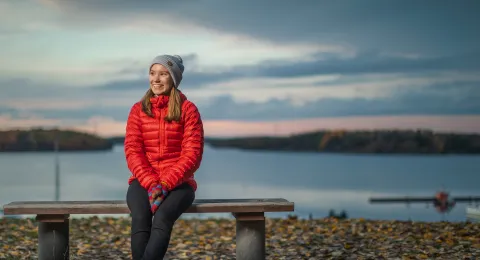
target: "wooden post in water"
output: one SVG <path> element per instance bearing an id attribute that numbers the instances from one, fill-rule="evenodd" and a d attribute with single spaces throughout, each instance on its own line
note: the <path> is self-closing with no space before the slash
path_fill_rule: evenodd
<path id="1" fill-rule="evenodd" d="M 60 182 L 59 163 L 59 157 L 58 153 L 59 147 L 59 143 L 58 132 L 56 132 L 55 137 L 54 144 L 55 164 L 55 201 L 59 201 L 60 199 Z"/>

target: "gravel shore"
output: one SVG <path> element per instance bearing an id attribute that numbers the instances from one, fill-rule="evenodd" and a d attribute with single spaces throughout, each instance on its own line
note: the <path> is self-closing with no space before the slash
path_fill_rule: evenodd
<path id="1" fill-rule="evenodd" d="M 419 259 L 480 259 L 480 223 L 456 222 L 432 222 L 377 221 L 358 219 L 339 220 L 331 218 L 312 220 L 299 220 L 291 219 L 267 219 L 267 259 Z M 170 260 L 177 259 L 235 259 L 235 221 L 230 219 L 188 220 L 180 219 L 175 225 L 168 254 Z M 105 218 L 91 217 L 71 220 L 70 242 L 72 259 L 130 259 L 130 218 Z M 2 218 L 0 222 L 0 259 L 37 259 L 37 223 L 32 219 L 20 219 Z"/>

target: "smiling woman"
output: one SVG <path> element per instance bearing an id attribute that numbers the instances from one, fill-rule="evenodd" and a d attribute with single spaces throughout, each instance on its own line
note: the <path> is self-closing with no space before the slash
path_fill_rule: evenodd
<path id="1" fill-rule="evenodd" d="M 203 124 L 197 108 L 178 88 L 183 77 L 184 66 L 181 56 L 162 55 L 154 58 L 149 69 L 149 78 L 150 86 L 142 100 L 134 104 L 128 117 L 124 144 L 125 156 L 131 175 L 128 181 L 129 187 L 126 196 L 127 203 L 132 216 L 131 247 L 133 259 L 162 259 L 168 248 L 172 230 L 175 222 L 193 203 L 197 186 L 194 175 L 200 166 L 203 154 L 204 138 Z"/>

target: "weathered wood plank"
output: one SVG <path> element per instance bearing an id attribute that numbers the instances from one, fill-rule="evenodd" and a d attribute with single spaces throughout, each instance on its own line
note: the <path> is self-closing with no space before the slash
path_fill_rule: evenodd
<path id="1" fill-rule="evenodd" d="M 196 199 L 194 203 L 200 204 L 223 203 L 246 203 L 269 202 L 273 203 L 278 202 L 289 202 L 288 200 L 281 198 L 269 198 L 267 199 L 253 198 L 251 199 Z M 24 205 L 33 204 L 46 204 L 50 205 L 63 204 L 67 203 L 70 204 L 99 204 L 97 203 L 106 204 L 113 204 L 124 203 L 124 200 L 94 200 L 92 201 L 17 201 L 9 203 L 8 205 L 16 205 L 20 204 Z"/>
<path id="2" fill-rule="evenodd" d="M 125 200 L 112 200 L 110 201 L 22 201 L 12 202 L 4 206 L 4 215 L 39 214 L 126 214 L 130 213 Z M 294 203 L 280 198 L 275 198 L 271 199 L 196 199 L 186 213 L 220 213 L 253 212 L 279 212 L 294 211 Z"/>

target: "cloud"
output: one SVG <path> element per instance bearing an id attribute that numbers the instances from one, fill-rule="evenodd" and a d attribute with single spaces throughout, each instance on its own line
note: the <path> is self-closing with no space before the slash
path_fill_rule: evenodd
<path id="1" fill-rule="evenodd" d="M 0 113 L 0 130 L 14 128 L 27 128 L 40 126 L 45 127 L 53 127 L 66 123 L 61 121 L 63 120 L 57 119 L 50 119 L 39 117 L 33 115 L 25 116 L 18 116 L 18 114 L 15 116 L 10 115 L 12 114 Z"/>
<path id="2" fill-rule="evenodd" d="M 470 71 L 480 70 L 480 64 L 473 55 L 469 58 L 471 62 L 455 62 L 455 58 L 420 59 L 382 57 L 377 54 L 368 54 L 343 61 L 337 58 L 290 64 L 286 61 L 265 61 L 266 65 L 219 68 L 218 72 L 206 71 L 187 71 L 181 88 L 193 101 L 209 100 L 212 104 L 204 103 L 200 106 L 207 111 L 206 115 L 212 119 L 226 118 L 239 119 L 252 118 L 259 119 L 329 116 L 380 114 L 419 114 L 439 114 L 478 113 L 478 108 L 480 76 Z M 138 72 L 132 80 L 128 77 L 93 85 L 79 87 L 69 81 L 62 84 L 48 84 L 24 78 L 0 79 L 0 86 L 3 95 L 0 99 L 4 106 L 21 110 L 35 110 L 48 116 L 73 117 L 77 116 L 83 118 L 93 115 L 109 116 L 120 120 L 128 106 L 139 99 L 148 87 L 147 75 L 139 76 L 143 72 Z M 135 73 L 135 59 L 123 62 L 129 65 L 120 68 L 116 73 Z M 195 54 L 186 57 L 195 64 Z M 448 71 L 430 71 L 434 68 Z M 426 68 L 423 72 L 421 64 Z"/>
<path id="3" fill-rule="evenodd" d="M 254 4 L 250 1 L 196 1 L 161 3 L 154 1 L 80 1 L 34 0 L 24 3 L 10 2 L 1 4 L 1 30 L 12 36 L 0 39 L 7 46 L 0 52 L 5 57 L 0 64 L 1 114 L 15 120 L 29 117 L 48 120 L 78 120 L 84 122 L 94 117 L 107 118 L 116 122 L 124 122 L 131 105 L 139 99 L 148 87 L 147 68 L 150 59 L 161 51 L 183 55 L 186 69 L 181 88 L 199 107 L 206 120 L 244 120 L 257 121 L 328 117 L 383 115 L 464 115 L 479 114 L 480 53 L 479 34 L 474 26 L 480 18 L 475 15 L 480 4 L 437 3 L 430 5 L 414 2 L 388 3 L 371 1 L 342 3 L 314 1 L 298 4 L 287 2 L 276 3 L 275 7 L 262 0 Z M 30 5 L 40 8 L 34 12 L 24 7 Z"/>
<path id="4" fill-rule="evenodd" d="M 262 62 L 258 64 L 216 68 L 216 71 L 186 71 L 181 86 L 184 89 L 192 89 L 206 86 L 217 83 L 231 82 L 233 80 L 248 78 L 275 78 L 280 79 L 306 77 L 325 75 L 338 75 L 347 76 L 351 75 L 380 74 L 399 74 L 419 76 L 423 74 L 461 71 L 463 73 L 470 73 L 475 74 L 480 72 L 480 51 L 477 53 L 472 53 L 455 56 L 420 58 L 414 58 L 390 56 L 384 56 L 378 53 L 369 52 L 360 54 L 351 58 L 345 58 L 333 57 L 324 59 L 320 57 L 314 60 L 305 61 L 301 60 L 297 61 L 285 60 L 270 60 Z M 107 82 L 98 88 L 116 90 L 135 89 L 139 88 L 144 89 L 147 82 L 147 76 L 145 75 L 135 79 Z"/>
<path id="5" fill-rule="evenodd" d="M 363 116 L 341 117 L 321 117 L 305 119 L 270 121 L 262 121 L 208 120 L 204 122 L 206 136 L 223 137 L 250 136 L 260 136 L 264 135 L 275 136 L 284 136 L 298 133 L 302 133 L 326 129 L 360 130 L 399 129 L 407 130 L 418 129 L 429 129 L 433 131 L 444 132 L 471 133 L 480 133 L 480 116 L 427 116 L 420 115 L 416 116 Z"/>
<path id="6" fill-rule="evenodd" d="M 351 59 L 337 58 L 318 59 L 313 61 L 303 62 L 281 62 L 264 66 L 260 66 L 256 69 L 257 75 L 273 77 L 293 77 L 326 74 L 343 74 L 382 73 L 417 73 L 433 71 L 457 70 L 464 71 L 480 71 L 480 52 L 469 53 L 453 56 L 424 57 L 414 58 L 387 56 L 383 56 L 376 52 L 370 52 L 360 53 Z"/>
<path id="7" fill-rule="evenodd" d="M 231 33 L 275 42 L 332 44 L 353 45 L 357 48 L 365 50 L 373 47 L 390 52 L 412 54 L 437 53 L 452 53 L 477 50 L 480 45 L 480 36 L 475 24 L 480 24 L 479 10 L 480 4 L 475 1 L 462 2 L 412 1 L 389 2 L 379 1 L 307 1 L 301 4 L 291 1 L 278 2 L 273 6 L 271 2 L 263 0 L 257 1 L 193 1 L 165 3 L 151 0 L 134 3 L 124 0 L 118 1 L 108 0 L 100 2 L 96 1 L 71 1 L 49 0 L 48 3 L 70 20 L 65 20 L 68 24 L 77 26 L 84 25 L 122 26 L 128 23 L 134 23 L 147 17 L 152 21 L 158 21 L 161 16 L 164 23 L 175 23 L 206 28 L 223 33 Z M 87 15 L 90 19 L 81 19 Z"/>
<path id="8" fill-rule="evenodd" d="M 244 66 L 219 73 L 194 71 L 186 74 L 181 88 L 191 100 L 197 103 L 206 118 L 211 119 L 267 120 L 276 119 L 290 119 L 339 116 L 429 114 L 433 115 L 476 114 L 480 113 L 480 76 L 469 71 L 455 70 L 452 62 L 431 62 L 451 65 L 451 71 L 429 71 L 421 73 L 421 67 L 407 61 L 398 62 L 403 66 L 392 66 L 399 70 L 385 69 L 388 63 L 377 66 L 378 70 L 364 70 L 363 67 L 373 67 L 366 62 L 361 65 L 348 65 L 361 63 L 354 60 L 350 62 L 340 62 L 348 68 L 342 70 L 342 66 L 335 66 L 340 70 L 332 70 L 323 75 L 321 69 L 316 74 L 308 70 L 314 66 L 281 64 L 271 66 L 267 73 L 262 70 L 262 66 Z M 103 84 L 80 87 L 65 85 L 47 85 L 27 79 L 19 78 L 0 80 L 0 85 L 4 94 L 0 99 L 4 107 L 51 118 L 72 118 L 85 119 L 94 115 L 110 117 L 116 120 L 124 120 L 131 105 L 140 99 L 148 87 L 148 80 L 146 75 L 141 78 L 112 81 Z M 283 77 L 279 71 L 290 71 L 285 68 L 293 68 L 289 77 Z M 370 55 L 368 59 L 372 64 L 381 59 Z M 409 65 L 418 69 L 406 74 L 399 67 L 409 71 Z M 295 72 L 293 67 L 299 67 Z"/>
<path id="9" fill-rule="evenodd" d="M 480 114 L 480 87 L 476 81 L 475 85 L 456 85 L 452 91 L 448 91 L 444 85 L 434 85 L 416 93 L 397 91 L 392 96 L 377 98 L 322 98 L 299 105 L 292 104 L 289 99 L 272 99 L 266 102 L 237 102 L 230 96 L 215 97 L 210 104 L 200 108 L 207 118 L 213 119 L 268 120 L 276 120 L 304 118 L 350 116 L 381 115 L 447 115 Z M 457 95 L 450 95 L 453 90 Z"/>
<path id="10" fill-rule="evenodd" d="M 304 118 L 355 116 L 382 115 L 471 115 L 480 114 L 480 80 L 448 80 L 429 83 L 419 78 L 418 82 L 413 81 L 397 82 L 397 85 L 374 87 L 376 95 L 368 93 L 368 84 L 356 94 L 358 86 L 354 84 L 352 88 L 340 85 L 334 85 L 324 93 L 334 91 L 337 87 L 341 94 L 326 96 L 316 96 L 311 99 L 300 103 L 295 100 L 294 96 L 287 95 L 283 98 L 273 96 L 262 101 L 236 100 L 232 94 L 226 94 L 212 97 L 208 99 L 202 99 L 200 94 L 194 92 L 186 94 L 200 109 L 204 118 L 208 120 L 247 120 L 251 121 L 288 120 Z M 48 99 L 36 102 L 36 99 L 3 103 L 8 112 L 17 111 L 26 112 L 41 117 L 56 119 L 72 119 L 85 120 L 93 116 L 109 117 L 115 120 L 125 120 L 132 104 L 140 99 L 142 93 L 123 95 L 122 91 L 116 94 L 105 92 L 98 92 L 95 97 L 78 95 L 77 99 Z M 384 93 L 377 94 L 383 88 L 387 88 Z M 325 86 L 319 86 L 317 90 L 324 90 Z M 302 93 L 299 89 L 293 88 L 293 90 Z M 246 93 L 250 92 L 255 91 L 247 89 Z M 345 94 L 350 90 L 352 94 Z M 308 95 L 316 92 L 307 92 Z"/>
<path id="11" fill-rule="evenodd" d="M 162 49 L 173 50 L 171 46 L 182 46 L 182 51 L 191 50 L 185 54 L 186 70 L 182 89 L 194 89 L 215 84 L 229 83 L 238 79 L 279 78 L 295 78 L 322 75 L 350 75 L 403 73 L 405 77 L 434 72 L 457 71 L 478 73 L 480 69 L 480 49 L 463 47 L 440 52 L 431 52 L 427 50 L 406 51 L 390 50 L 389 45 L 376 44 L 392 36 L 374 28 L 387 26 L 389 31 L 405 27 L 405 19 L 394 12 L 407 8 L 405 3 L 388 4 L 370 2 L 360 5 L 355 2 L 340 5 L 328 2 L 311 2 L 301 5 L 290 3 L 277 3 L 276 8 L 265 15 L 269 4 L 262 1 L 255 4 L 255 11 L 251 12 L 251 3 L 195 2 L 161 4 L 154 1 L 143 1 L 139 4 L 132 4 L 127 1 L 66 1 L 44 0 L 35 2 L 43 5 L 42 12 L 35 12 L 37 22 L 56 25 L 59 33 L 65 34 L 62 41 L 52 41 L 53 51 L 47 51 L 48 46 L 41 52 L 37 50 L 32 57 L 30 49 L 24 47 L 20 38 L 11 48 L 14 54 L 46 61 L 45 66 L 31 66 L 27 68 L 35 81 L 44 85 L 52 84 L 67 87 L 98 86 L 106 90 L 129 90 L 144 89 L 146 84 L 145 68 L 157 47 L 148 47 L 144 42 L 162 42 Z M 416 5 L 416 11 L 408 13 L 412 23 L 428 9 L 430 16 L 421 26 L 415 26 L 401 32 L 403 41 L 397 41 L 403 45 L 407 39 L 412 49 L 424 38 L 412 38 L 420 27 L 431 36 L 438 33 L 433 26 L 435 22 L 444 23 L 443 15 L 462 6 L 436 4 L 433 10 L 422 3 Z M 440 32 L 453 34 L 473 27 L 466 22 L 476 20 L 466 9 L 466 14 L 449 21 L 450 27 L 459 29 Z M 22 58 L 12 58 L 10 62 L 3 65 L 5 73 L 20 77 L 27 64 Z M 450 37 L 442 41 L 430 42 L 432 49 L 457 39 Z M 102 36 L 117 44 L 109 49 L 100 43 Z M 232 22 L 244 17 L 243 13 L 249 11 L 248 19 L 239 25 Z M 155 28 L 155 33 L 141 34 L 143 26 Z M 263 32 L 261 28 L 272 21 L 271 27 L 273 32 Z M 331 37 L 339 32 L 353 38 L 346 39 Z M 362 41 L 365 37 L 372 40 L 371 44 L 361 47 Z M 357 26 L 367 22 L 373 26 L 347 27 L 353 23 Z M 70 52 L 76 44 L 82 44 L 76 53 Z M 475 41 L 477 33 L 472 31 L 469 42 Z M 122 31 L 126 25 L 136 27 L 131 31 Z M 161 31 L 169 26 L 173 26 L 171 31 Z M 179 5 L 183 13 L 177 15 Z M 339 16 L 335 14 L 352 14 L 349 16 Z M 34 40 L 36 36 L 32 34 L 29 39 Z M 213 9 L 217 15 L 210 16 Z M 364 7 L 375 4 L 375 8 Z M 95 30 L 89 30 L 95 23 Z M 69 60 L 63 60 L 67 53 Z M 186 31 L 179 33 L 183 26 Z M 84 57 L 90 52 L 91 58 Z M 285 38 L 276 38 L 277 34 Z M 99 53 L 100 48 L 105 54 Z"/>

